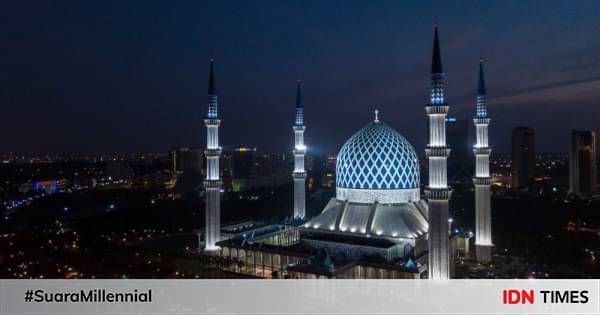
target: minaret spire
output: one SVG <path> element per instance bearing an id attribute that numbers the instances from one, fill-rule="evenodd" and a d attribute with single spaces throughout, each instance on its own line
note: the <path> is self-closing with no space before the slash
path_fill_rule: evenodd
<path id="1" fill-rule="evenodd" d="M 477 90 L 476 116 L 480 118 L 484 118 L 488 117 L 486 99 L 486 93 L 484 77 L 483 63 L 483 59 L 480 59 L 479 64 L 479 72 Z"/>
<path id="2" fill-rule="evenodd" d="M 437 21 L 434 25 L 434 35 L 433 48 L 431 70 L 431 88 L 430 103 L 432 106 L 445 104 L 444 95 L 443 82 L 444 78 L 444 74 L 442 66 L 441 53 L 439 41 L 438 28 Z"/>
<path id="3" fill-rule="evenodd" d="M 440 48 L 439 42 L 438 29 L 437 19 L 434 25 L 434 37 L 433 48 L 432 61 L 431 72 L 432 74 L 437 73 L 443 73 Z"/>
<path id="4" fill-rule="evenodd" d="M 210 66 L 208 90 L 208 107 L 206 119 L 204 120 L 207 131 L 207 144 L 204 152 L 207 161 L 206 168 L 206 175 L 204 184 L 205 190 L 205 210 L 206 214 L 204 238 L 204 250 L 208 252 L 214 252 L 219 249 L 216 244 L 220 239 L 220 204 L 221 200 L 220 195 L 221 186 L 219 160 L 221 153 L 221 148 L 219 145 L 219 127 L 221 122 L 218 112 L 218 97 L 216 93 L 216 86 L 214 76 L 214 59 L 210 58 Z"/>
<path id="5" fill-rule="evenodd" d="M 305 129 L 304 122 L 304 107 L 302 102 L 301 87 L 301 80 L 297 80 L 296 107 L 296 114 L 295 121 L 293 128 L 295 139 L 295 144 L 293 152 L 294 156 L 294 170 L 292 175 L 294 183 L 294 218 L 299 219 L 304 219 L 306 215 L 305 204 L 306 204 L 305 197 L 305 188 L 306 174 L 304 162 L 305 161 L 306 147 L 304 143 L 304 133 Z"/>
<path id="6" fill-rule="evenodd" d="M 489 172 L 489 158 L 491 153 L 491 149 L 488 144 L 488 129 L 490 122 L 487 110 L 487 104 L 483 66 L 483 60 L 480 58 L 479 67 L 479 74 L 477 87 L 476 106 L 475 116 L 473 120 L 476 130 L 476 142 L 473 149 L 476 161 L 475 170 L 475 176 L 473 180 L 475 188 L 476 232 L 475 234 L 476 254 L 477 260 L 482 263 L 490 263 L 493 245 L 492 241 L 490 191 L 491 180 Z"/>
<path id="7" fill-rule="evenodd" d="M 482 58 L 480 58 L 479 65 L 478 87 L 478 89 L 477 95 L 486 95 L 485 84 L 484 78 L 483 63 L 484 62 Z"/>
<path id="8" fill-rule="evenodd" d="M 208 107 L 207 118 L 214 119 L 218 118 L 218 99 L 216 89 L 215 77 L 214 72 L 214 58 L 210 58 L 209 62 L 210 62 L 209 80 L 208 89 Z"/>
<path id="9" fill-rule="evenodd" d="M 296 110 L 295 125 L 300 126 L 304 125 L 304 108 L 302 100 L 301 90 L 301 86 L 302 84 L 301 80 L 297 80 L 296 104 Z"/>
<path id="10" fill-rule="evenodd" d="M 210 65 L 209 80 L 208 91 L 208 95 L 217 95 L 216 90 L 216 86 L 214 76 L 214 58 L 210 58 Z"/>
<path id="11" fill-rule="evenodd" d="M 449 206 L 450 190 L 447 184 L 447 159 L 451 151 L 446 144 L 446 129 L 445 122 L 449 107 L 444 99 L 443 82 L 444 74 L 442 70 L 442 65 L 437 22 L 434 26 L 434 37 L 431 72 L 431 86 L 430 103 L 425 106 L 429 124 L 429 142 L 425 150 L 429 167 L 429 180 L 425 192 L 425 196 L 428 201 L 429 209 L 428 258 L 428 271 L 430 279 L 449 279 L 450 273 L 448 242 L 449 238 L 448 231 Z"/>

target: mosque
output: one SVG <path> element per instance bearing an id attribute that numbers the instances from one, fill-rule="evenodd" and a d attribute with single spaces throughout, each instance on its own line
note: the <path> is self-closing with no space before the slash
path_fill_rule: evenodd
<path id="1" fill-rule="evenodd" d="M 452 150 L 446 145 L 446 118 L 449 108 L 444 98 L 444 79 L 437 24 L 434 28 L 430 102 L 424 107 L 428 118 L 429 141 L 425 149 L 427 159 L 428 183 L 421 190 L 419 159 L 416 151 L 407 139 L 383 121 L 382 117 L 376 109 L 372 120 L 348 139 L 339 151 L 336 167 L 336 194 L 317 217 L 306 218 L 305 205 L 305 189 L 306 173 L 304 163 L 307 148 L 304 142 L 305 122 L 301 91 L 301 82 L 297 82 L 296 117 L 292 128 L 295 136 L 293 181 L 294 185 L 294 224 L 261 225 L 253 222 L 221 226 L 220 221 L 220 190 L 219 159 L 221 152 L 218 136 L 220 122 L 213 64 L 211 60 L 207 117 L 205 121 L 207 129 L 207 168 L 205 184 L 206 198 L 206 222 L 203 245 L 204 251 L 227 258 L 231 263 L 222 267 L 229 271 L 266 278 L 328 278 L 407 279 L 416 278 L 447 279 L 452 277 L 455 257 L 469 255 L 469 240 L 473 235 L 453 234 L 449 228 L 449 203 L 451 189 L 447 184 L 447 159 Z M 480 61 L 479 78 L 474 119 L 477 140 L 473 149 L 476 162 L 474 182 L 476 210 L 475 248 L 477 261 L 490 263 L 492 254 L 489 163 L 488 128 L 490 121 L 487 112 L 482 62 Z"/>

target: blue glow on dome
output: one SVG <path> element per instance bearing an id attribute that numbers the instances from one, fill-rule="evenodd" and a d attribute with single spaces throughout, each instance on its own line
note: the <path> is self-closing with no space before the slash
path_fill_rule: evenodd
<path id="1" fill-rule="evenodd" d="M 419 167 L 418 158 L 413 147 L 405 138 L 392 128 L 380 122 L 372 122 L 352 136 L 343 146 L 340 151 L 336 165 L 336 187 L 359 189 L 410 189 L 419 187 Z"/>

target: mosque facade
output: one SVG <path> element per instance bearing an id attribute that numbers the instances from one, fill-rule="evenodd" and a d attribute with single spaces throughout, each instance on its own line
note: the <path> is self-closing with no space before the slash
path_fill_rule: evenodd
<path id="1" fill-rule="evenodd" d="M 220 210 L 218 173 L 211 172 L 214 163 L 207 163 L 205 250 L 222 257 L 225 262 L 221 268 L 233 272 L 267 278 L 414 278 L 447 279 L 452 276 L 454 257 L 468 253 L 470 235 L 452 234 L 449 228 L 449 201 L 451 193 L 447 178 L 447 159 L 452 150 L 446 145 L 445 122 L 450 107 L 444 97 L 444 74 L 442 66 L 437 24 L 434 33 L 430 98 L 424 109 L 428 119 L 429 141 L 425 149 L 428 166 L 428 183 L 420 184 L 420 169 L 417 151 L 405 137 L 384 122 L 383 116 L 376 109 L 371 121 L 351 136 L 340 149 L 336 164 L 336 192 L 318 216 L 306 218 L 305 173 L 304 160 L 307 147 L 304 142 L 305 123 L 300 80 L 297 84 L 296 115 L 293 126 L 295 166 L 292 175 L 294 186 L 293 222 L 272 225 L 244 224 L 221 226 L 218 220 Z M 491 219 L 489 185 L 489 148 L 487 142 L 487 127 L 489 123 L 481 68 L 478 90 L 476 115 L 474 121 L 477 128 L 477 142 L 474 149 L 477 165 L 474 180 L 477 204 L 477 257 L 483 262 L 491 261 Z M 208 129 L 207 157 L 219 161 L 218 129 L 219 121 L 212 61 L 211 62 L 208 117 L 205 121 Z"/>

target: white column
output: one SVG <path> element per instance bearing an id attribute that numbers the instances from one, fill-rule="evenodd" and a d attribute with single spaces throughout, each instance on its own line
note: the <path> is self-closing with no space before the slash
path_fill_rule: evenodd
<path id="1" fill-rule="evenodd" d="M 221 120 L 208 118 L 204 120 L 207 128 L 207 147 L 205 154 L 207 163 L 206 166 L 205 193 L 205 211 L 206 215 L 205 228 L 205 241 L 204 250 L 208 252 L 213 252 L 219 249 L 216 244 L 220 239 L 220 213 L 221 191 L 220 168 L 219 163 L 221 152 L 218 141 L 218 130 Z"/>
<path id="2" fill-rule="evenodd" d="M 207 129 L 205 154 L 206 160 L 206 175 L 204 183 L 205 191 L 205 232 L 204 230 L 205 241 L 204 248 L 205 252 L 216 253 L 219 248 L 216 243 L 220 241 L 220 222 L 221 184 L 219 160 L 221 153 L 221 148 L 219 145 L 219 134 L 218 132 L 221 120 L 219 119 L 218 102 L 214 77 L 214 59 L 210 58 L 210 67 L 208 91 L 208 107 L 206 119 L 204 121 Z"/>
<path id="3" fill-rule="evenodd" d="M 450 270 L 448 245 L 449 237 L 448 229 L 449 209 L 449 200 L 451 192 L 447 184 L 447 161 L 450 151 L 446 144 L 446 129 L 445 122 L 449 107 L 444 98 L 444 79 L 438 35 L 437 22 L 434 26 L 434 40 L 431 73 L 430 103 L 426 107 L 429 126 L 429 141 L 425 151 L 428 159 L 429 173 L 428 186 L 425 191 L 425 197 L 428 201 L 429 209 L 428 256 L 428 271 L 430 279 L 442 280 L 450 278 Z"/>
<path id="4" fill-rule="evenodd" d="M 294 170 L 292 175 L 294 183 L 294 218 L 304 219 L 306 215 L 306 205 L 305 190 L 306 174 L 304 162 L 305 160 L 306 147 L 304 143 L 304 137 L 305 125 L 294 125 L 293 129 L 295 137 L 295 146 L 293 151 L 294 157 Z"/>
<path id="5" fill-rule="evenodd" d="M 449 267 L 449 262 L 448 241 L 449 237 L 448 232 L 448 200 L 443 196 L 436 196 L 440 199 L 435 199 L 428 195 L 429 217 L 430 217 L 429 228 L 428 253 L 429 251 L 428 263 L 429 279 L 439 280 L 448 279 L 450 274 Z"/>
<path id="6" fill-rule="evenodd" d="M 493 245 L 492 240 L 491 220 L 490 187 L 491 181 L 489 171 L 489 159 L 491 151 L 488 145 L 488 127 L 491 119 L 485 117 L 476 117 L 474 120 L 476 131 L 476 142 L 473 149 L 475 157 L 475 177 L 473 178 L 475 189 L 476 230 L 475 234 L 476 256 L 478 262 L 485 263 L 489 263 L 492 259 L 492 249 Z M 478 97 L 478 102 L 485 102 L 484 98 Z"/>
<path id="7" fill-rule="evenodd" d="M 205 199 L 206 209 L 205 243 L 205 251 L 209 252 L 218 250 L 219 248 L 216 244 L 220 239 L 220 203 L 221 199 L 220 192 L 221 186 L 219 181 L 207 181 L 205 185 L 206 193 Z"/>
<path id="8" fill-rule="evenodd" d="M 450 149 L 446 146 L 446 139 L 445 120 L 448 112 L 449 106 L 444 104 L 426 106 L 429 124 L 429 143 L 426 149 L 426 154 L 428 159 L 429 171 L 429 177 L 428 186 L 425 192 L 425 196 L 428 201 L 429 208 L 428 257 L 428 267 L 429 279 L 441 280 L 450 278 L 449 251 L 448 243 L 449 239 L 448 228 L 450 190 L 447 184 L 447 159 L 450 153 Z M 435 88 L 439 88 L 438 84 L 434 84 Z M 432 97 L 432 103 L 435 101 Z"/>

